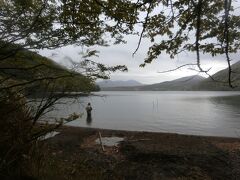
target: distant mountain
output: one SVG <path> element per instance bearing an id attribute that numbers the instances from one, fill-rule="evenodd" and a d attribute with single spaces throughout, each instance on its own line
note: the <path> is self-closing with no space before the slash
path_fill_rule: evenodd
<path id="1" fill-rule="evenodd" d="M 201 76 L 192 76 L 180 78 L 172 81 L 168 81 L 160 83 L 149 85 L 126 86 L 119 85 L 118 87 L 116 86 L 100 88 L 103 90 L 110 91 L 192 91 L 212 91 L 239 91 L 240 89 L 240 61 L 231 66 L 233 71 L 232 76 L 233 86 L 236 88 L 230 88 L 228 84 L 228 70 L 227 68 L 218 72 L 212 76 L 215 81 L 212 80 L 212 78 L 205 78 Z"/>
<path id="2" fill-rule="evenodd" d="M 127 87 L 120 86 L 122 87 L 109 87 L 101 88 L 102 90 L 117 91 L 182 91 L 193 90 L 191 89 L 205 79 L 204 77 L 200 76 L 188 76 L 190 77 L 185 77 L 177 79 L 172 81 L 168 81 L 160 83 L 149 85 L 135 86 Z"/>
<path id="3" fill-rule="evenodd" d="M 192 90 L 192 87 L 198 84 L 205 79 L 204 77 L 195 75 L 196 76 L 190 76 L 177 79 L 172 81 L 168 81 L 160 83 L 149 85 L 145 86 L 140 89 L 145 90 L 163 91 L 183 91 Z"/>
<path id="4" fill-rule="evenodd" d="M 194 89 L 209 90 L 235 90 L 239 91 L 240 89 L 240 61 L 238 61 L 238 62 L 232 65 L 232 72 L 233 70 L 232 76 L 233 86 L 236 88 L 230 88 L 228 84 L 228 68 L 225 69 L 218 72 L 212 76 L 215 81 L 213 81 L 210 77 L 201 82 L 193 88 L 196 88 Z"/>
<path id="5" fill-rule="evenodd" d="M 116 87 L 126 87 L 139 86 L 144 85 L 139 82 L 134 80 L 121 81 L 117 81 L 105 80 L 97 83 L 100 87 L 101 88 Z"/>

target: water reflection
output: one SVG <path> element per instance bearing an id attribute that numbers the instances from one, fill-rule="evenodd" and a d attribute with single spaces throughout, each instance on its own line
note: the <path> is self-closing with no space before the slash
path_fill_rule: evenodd
<path id="1" fill-rule="evenodd" d="M 91 126 L 92 122 L 92 115 L 88 115 L 86 119 L 86 124 L 89 126 Z"/>
<path id="2" fill-rule="evenodd" d="M 240 104 L 240 96 L 220 96 L 216 97 L 213 97 L 209 98 L 212 103 L 216 105 L 222 105 L 226 108 L 228 108 L 232 110 L 233 111 L 238 113 L 239 112 Z"/>
<path id="3" fill-rule="evenodd" d="M 79 100 L 81 104 L 85 104 L 91 101 L 94 107 L 93 113 L 94 117 L 94 122 L 92 117 L 87 117 L 87 113 L 75 121 L 69 123 L 69 125 L 86 127 L 89 126 L 96 128 L 114 129 L 129 130 L 167 132 L 202 135 L 224 136 L 237 137 L 236 132 L 240 135 L 240 92 L 98 92 L 100 93 L 109 95 L 104 98 L 99 96 L 81 97 Z M 80 103 L 74 103 L 68 106 L 64 105 L 58 105 L 58 111 L 53 111 L 51 114 L 52 117 L 65 117 L 74 112 L 85 112 L 85 107 L 80 105 Z"/>

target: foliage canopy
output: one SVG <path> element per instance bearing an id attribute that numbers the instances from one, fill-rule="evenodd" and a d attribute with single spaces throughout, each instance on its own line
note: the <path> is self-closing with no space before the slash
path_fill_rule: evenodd
<path id="1" fill-rule="evenodd" d="M 189 51 L 196 52 L 196 63 L 190 65 L 195 65 L 200 72 L 204 72 L 208 74 L 208 70 L 203 69 L 200 62 L 202 53 L 206 53 L 215 56 L 225 54 L 229 67 L 229 85 L 232 86 L 231 81 L 231 59 L 229 54 L 238 52 L 240 47 L 240 20 L 238 11 L 237 2 L 229 0 L 136 0 L 67 0 L 1 0 L 0 12 L 0 41 L 7 43 L 16 43 L 21 45 L 20 47 L 35 49 L 41 49 L 46 48 L 50 49 L 73 44 L 84 46 L 102 45 L 107 46 L 113 39 L 115 44 L 124 42 L 125 35 L 135 34 L 139 34 L 139 41 L 136 51 L 137 51 L 141 43 L 142 38 L 146 37 L 151 39 L 152 44 L 149 48 L 147 56 L 141 67 L 155 60 L 162 52 L 166 52 L 172 58 L 184 51 Z M 1 59 L 9 55 L 9 53 L 1 54 Z M 137 28 L 140 24 L 142 29 Z M 6 46 L 1 45 L 1 49 Z"/>

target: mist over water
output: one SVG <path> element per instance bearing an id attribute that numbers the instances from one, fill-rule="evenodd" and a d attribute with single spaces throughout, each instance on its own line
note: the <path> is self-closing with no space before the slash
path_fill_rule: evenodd
<path id="1" fill-rule="evenodd" d="M 57 118 L 66 117 L 73 112 L 80 113 L 84 113 L 82 117 L 67 124 L 73 126 L 88 127 L 123 130 L 142 131 L 165 132 L 211 136 L 217 136 L 240 137 L 240 92 L 213 92 L 203 91 L 199 92 L 193 91 L 178 91 L 180 92 L 163 91 L 157 92 L 153 91 L 141 92 L 135 91 L 129 92 L 123 91 L 107 92 L 94 93 L 98 96 L 81 97 L 77 99 L 69 99 L 71 98 L 62 99 L 63 104 L 56 105 L 56 109 L 50 113 L 49 113 L 47 118 Z M 91 122 L 87 121 L 85 107 L 89 101 L 91 102 L 93 109 Z"/>

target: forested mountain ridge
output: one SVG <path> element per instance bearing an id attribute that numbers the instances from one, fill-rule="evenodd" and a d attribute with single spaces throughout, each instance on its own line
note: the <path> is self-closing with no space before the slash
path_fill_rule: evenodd
<path id="1" fill-rule="evenodd" d="M 0 77 L 2 82 L 5 82 L 1 84 L 2 87 L 17 86 L 24 83 L 29 87 L 28 90 L 33 92 L 42 91 L 49 91 L 47 90 L 56 91 L 65 91 L 69 92 L 76 91 L 86 92 L 90 91 L 95 90 L 95 84 L 92 80 L 81 74 L 70 70 L 56 63 L 52 60 L 48 58 L 44 57 L 40 55 L 35 52 L 32 52 L 28 50 L 21 50 L 16 53 L 16 55 L 7 58 L 0 61 Z"/>
<path id="2" fill-rule="evenodd" d="M 196 89 L 207 90 L 224 90 L 233 91 L 231 90 L 239 91 L 240 89 L 240 61 L 237 62 L 231 66 L 232 70 L 232 74 L 231 78 L 234 88 L 229 87 L 228 80 L 228 70 L 227 68 L 216 73 L 212 76 L 212 78 L 210 77 L 201 82 L 197 85 L 195 87 Z"/>

